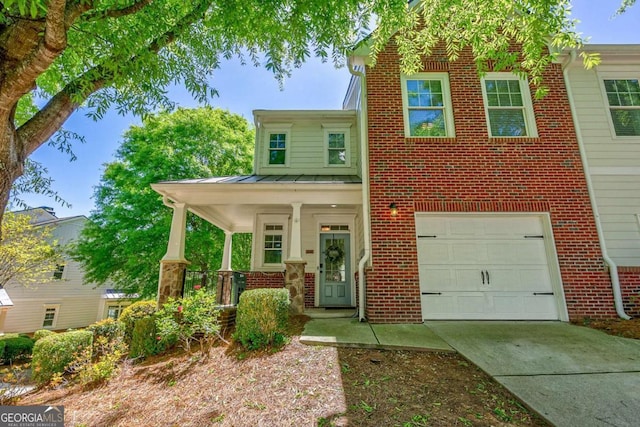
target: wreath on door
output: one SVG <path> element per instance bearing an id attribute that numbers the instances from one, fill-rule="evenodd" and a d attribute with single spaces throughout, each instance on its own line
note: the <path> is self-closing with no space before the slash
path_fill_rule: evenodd
<path id="1" fill-rule="evenodd" d="M 341 264 L 344 258 L 344 252 L 342 248 L 336 244 L 332 244 L 325 250 L 324 254 L 327 260 L 332 263 Z"/>

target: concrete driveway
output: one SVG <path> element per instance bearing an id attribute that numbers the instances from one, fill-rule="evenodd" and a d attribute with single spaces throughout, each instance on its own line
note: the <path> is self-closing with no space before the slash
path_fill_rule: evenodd
<path id="1" fill-rule="evenodd" d="M 598 331 L 559 322 L 536 322 L 432 321 L 424 324 L 457 351 L 497 380 L 529 406 L 555 425 L 560 427 L 621 426 L 640 426 L 640 341 L 610 336 Z"/>

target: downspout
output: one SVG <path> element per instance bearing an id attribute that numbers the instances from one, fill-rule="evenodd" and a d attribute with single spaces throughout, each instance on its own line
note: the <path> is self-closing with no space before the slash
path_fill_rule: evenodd
<path id="1" fill-rule="evenodd" d="M 369 200 L 369 170 L 368 147 L 368 132 L 367 109 L 366 84 L 366 78 L 364 73 L 355 70 L 349 57 L 347 61 L 349 71 L 352 75 L 360 78 L 360 105 L 361 109 L 360 114 L 360 151 L 362 183 L 362 203 L 363 223 L 364 245 L 364 253 L 358 264 L 358 288 L 359 292 L 358 311 L 358 318 L 360 322 L 366 321 L 365 314 L 365 266 L 370 258 L 370 223 Z"/>
<path id="2" fill-rule="evenodd" d="M 607 250 L 601 223 L 599 211 L 594 192 L 586 153 L 581 132 L 578 125 L 578 119 L 568 75 L 568 68 L 576 59 L 577 55 L 575 50 L 572 50 L 568 59 L 562 64 L 563 74 L 571 111 L 576 128 L 576 135 L 578 144 L 589 196 L 593 211 L 596 228 L 603 258 L 609 268 L 615 307 L 617 315 L 621 318 L 627 320 L 632 318 L 625 313 L 623 304 L 617 265 L 609 256 Z"/>

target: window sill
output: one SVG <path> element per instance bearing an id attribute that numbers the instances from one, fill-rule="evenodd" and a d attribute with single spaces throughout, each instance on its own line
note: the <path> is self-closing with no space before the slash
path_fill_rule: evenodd
<path id="1" fill-rule="evenodd" d="M 529 143 L 533 143 L 541 141 L 539 137 L 526 136 L 524 137 L 489 137 L 488 140 L 489 143 L 523 143 L 521 142 Z"/>
<path id="2" fill-rule="evenodd" d="M 405 137 L 405 143 L 457 143 L 457 138 L 455 137 Z"/>

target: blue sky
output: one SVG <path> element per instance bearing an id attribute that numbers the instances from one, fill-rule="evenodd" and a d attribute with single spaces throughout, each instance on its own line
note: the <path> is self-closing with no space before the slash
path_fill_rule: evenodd
<path id="1" fill-rule="evenodd" d="M 235 60 L 225 62 L 215 73 L 212 82 L 220 96 L 212 101 L 212 105 L 237 113 L 252 121 L 252 109 L 340 109 L 350 76 L 347 68 L 335 69 L 333 64 L 323 64 L 314 59 L 294 71 L 281 90 L 273 75 L 264 69 L 241 65 Z M 50 206 L 54 208 L 58 216 L 89 215 L 94 208 L 93 193 L 104 169 L 104 164 L 111 161 L 124 133 L 129 126 L 140 123 L 140 119 L 130 116 L 122 117 L 113 112 L 108 113 L 101 121 L 95 122 L 79 111 L 68 120 L 64 127 L 86 136 L 86 144 L 75 144 L 74 150 L 78 160 L 70 163 L 67 155 L 45 146 L 35 151 L 33 158 L 45 165 L 54 181 L 53 187 L 72 207 L 64 207 L 57 204 L 53 199 L 37 195 L 22 195 L 29 206 Z M 573 16 L 581 21 L 577 30 L 591 37 L 590 44 L 640 44 L 640 3 L 622 15 L 611 19 L 621 0 L 573 0 Z M 178 88 L 171 92 L 172 98 L 182 107 L 196 107 L 197 103 L 191 99 L 187 92 Z"/>

